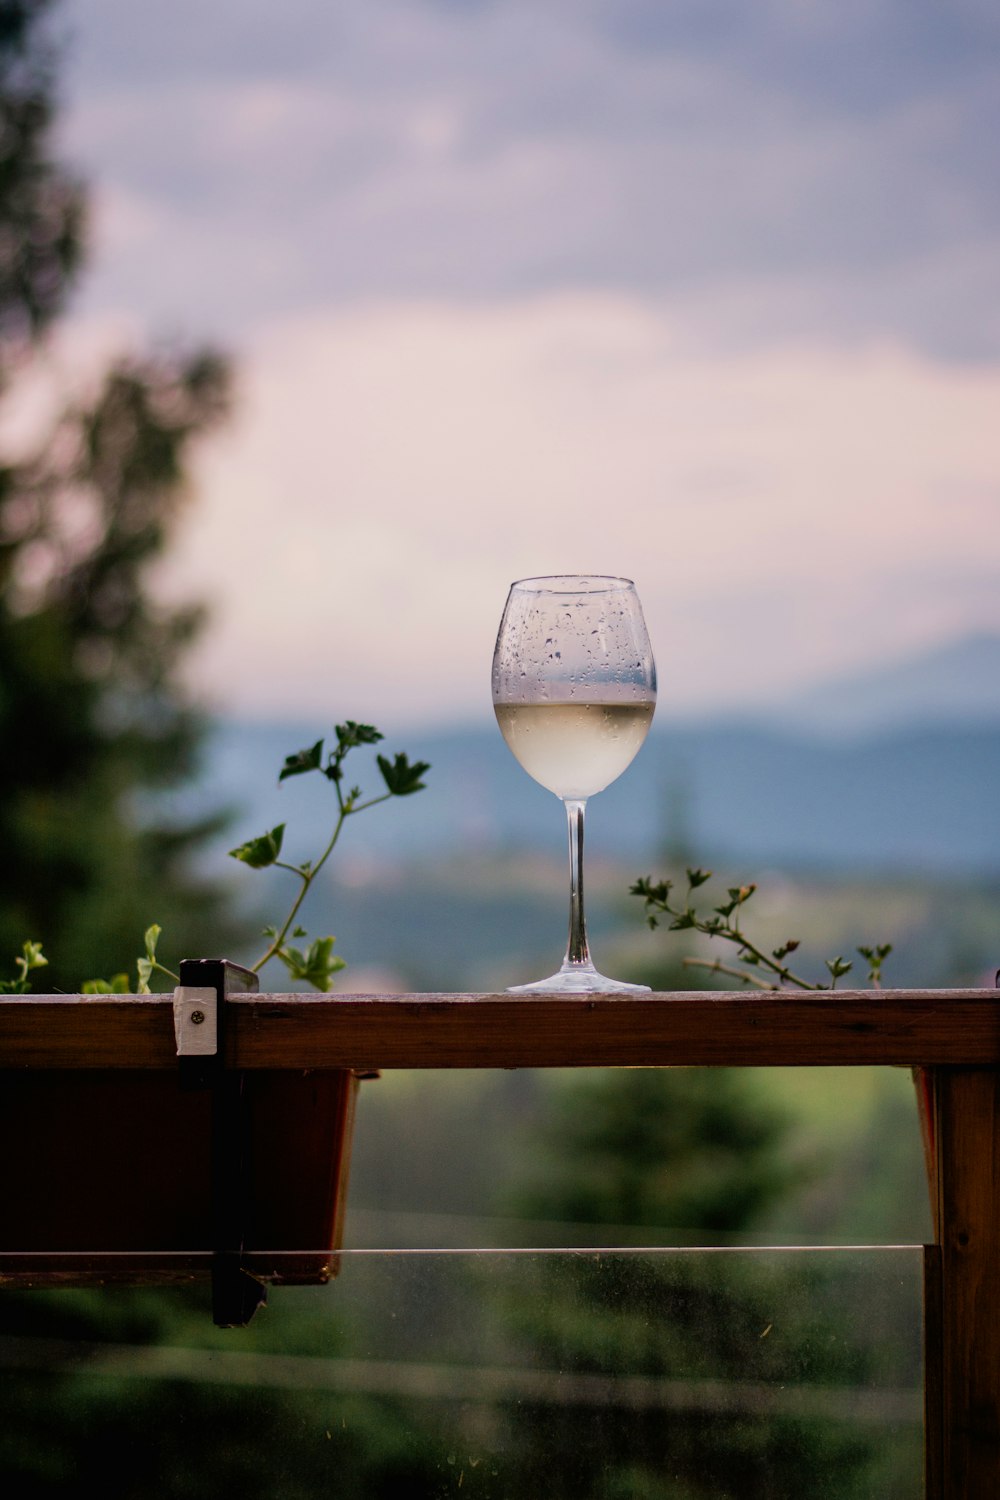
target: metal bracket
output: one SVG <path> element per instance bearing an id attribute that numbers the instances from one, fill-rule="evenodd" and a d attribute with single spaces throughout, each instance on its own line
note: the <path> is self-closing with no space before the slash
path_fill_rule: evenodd
<path id="1" fill-rule="evenodd" d="M 212 1207 L 212 1317 L 218 1327 L 244 1327 L 267 1297 L 264 1285 L 243 1266 L 245 1239 L 253 1214 L 252 1121 L 252 1092 L 240 1070 L 226 1067 L 227 995 L 257 992 L 257 974 L 226 960 L 182 960 L 179 984 L 172 997 L 181 1091 L 211 1091 L 211 1136 L 209 1141 Z"/>
<path id="2" fill-rule="evenodd" d="M 198 1057 L 215 1056 L 218 1051 L 218 991 L 212 986 L 190 986 L 180 985 L 173 991 L 173 1017 L 177 1056 L 182 1057 Z"/>

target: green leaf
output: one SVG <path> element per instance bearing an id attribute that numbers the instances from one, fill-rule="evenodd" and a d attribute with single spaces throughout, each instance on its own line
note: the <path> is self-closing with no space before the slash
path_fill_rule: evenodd
<path id="1" fill-rule="evenodd" d="M 711 878 L 712 872 L 689 868 L 686 872 L 688 884 L 691 889 L 695 889 L 707 882 Z"/>
<path id="2" fill-rule="evenodd" d="M 0 993 L 25 994 L 29 988 L 28 974 L 34 969 L 46 966 L 48 962 L 43 953 L 41 943 L 30 940 L 23 942 L 21 954 L 15 958 L 15 967 L 19 975 L 16 979 L 0 982 Z"/>
<path id="3" fill-rule="evenodd" d="M 647 904 L 653 904 L 665 906 L 673 883 L 667 879 L 655 884 L 651 877 L 639 877 L 630 889 L 630 893 L 646 898 Z"/>
<path id="4" fill-rule="evenodd" d="M 314 745 L 286 757 L 281 771 L 279 775 L 279 783 L 290 777 L 321 769 L 324 742 L 321 738 Z"/>
<path id="5" fill-rule="evenodd" d="M 343 724 L 335 726 L 338 745 L 342 755 L 350 749 L 363 744 L 376 744 L 384 738 L 381 732 L 373 726 L 366 724 L 361 724 L 348 720 Z"/>
<path id="6" fill-rule="evenodd" d="M 126 994 L 130 992 L 129 979 L 127 973 L 118 973 L 110 981 L 99 979 L 86 981 L 81 987 L 81 993 L 88 994 Z"/>
<path id="7" fill-rule="evenodd" d="M 292 977 L 307 982 L 319 991 L 328 991 L 331 987 L 330 981 L 333 975 L 345 967 L 345 961 L 332 953 L 335 937 L 329 936 L 315 940 L 304 954 L 300 949 L 288 947 L 280 949 L 277 955 L 285 965 Z"/>
<path id="8" fill-rule="evenodd" d="M 887 943 L 874 946 L 859 946 L 856 951 L 868 962 L 868 980 L 875 985 L 879 985 L 882 977 L 882 966 L 884 961 L 892 951 L 892 944 Z"/>
<path id="9" fill-rule="evenodd" d="M 377 762 L 387 788 L 392 795 L 399 796 L 409 795 L 422 789 L 424 785 L 421 778 L 430 768 L 430 764 L 418 761 L 411 765 L 405 753 L 398 753 L 392 762 L 380 753 L 377 757 Z"/>
<path id="10" fill-rule="evenodd" d="M 18 962 L 19 966 L 23 966 L 25 974 L 30 971 L 47 965 L 48 961 L 42 951 L 42 943 L 29 940 L 22 944 L 22 955 Z"/>
<path id="11" fill-rule="evenodd" d="M 145 957 L 137 958 L 137 986 L 136 993 L 144 995 L 151 993 L 149 981 L 153 972 L 157 967 L 156 948 L 162 929 L 160 925 L 154 923 L 149 926 L 144 935 Z"/>
<path id="12" fill-rule="evenodd" d="M 253 868 L 264 868 L 273 864 L 280 855 L 284 831 L 286 824 L 282 823 L 263 835 L 246 842 L 235 849 L 229 851 L 230 856 L 247 864 Z"/>

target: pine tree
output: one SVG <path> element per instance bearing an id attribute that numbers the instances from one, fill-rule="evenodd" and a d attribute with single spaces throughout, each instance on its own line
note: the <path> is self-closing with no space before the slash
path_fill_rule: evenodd
<path id="1" fill-rule="evenodd" d="M 0 461 L 0 844 L 0 966 L 4 972 L 26 938 L 44 941 L 51 967 L 44 971 L 46 987 L 77 990 L 83 978 L 127 968 L 138 950 L 145 925 L 157 919 L 188 954 L 217 949 L 229 934 L 218 898 L 191 874 L 192 855 L 215 824 L 176 826 L 154 816 L 154 792 L 190 774 L 205 727 L 179 685 L 178 668 L 201 623 L 200 611 L 159 606 L 149 592 L 150 569 L 165 547 L 185 493 L 184 470 L 191 445 L 225 415 L 228 396 L 227 365 L 210 350 L 171 350 L 123 357 L 88 402 L 69 405 L 32 457 Z M 84 260 L 85 190 L 52 156 L 57 54 L 49 32 L 51 0 L 3 0 L 0 4 L 0 400 L 9 399 L 66 307 Z"/>

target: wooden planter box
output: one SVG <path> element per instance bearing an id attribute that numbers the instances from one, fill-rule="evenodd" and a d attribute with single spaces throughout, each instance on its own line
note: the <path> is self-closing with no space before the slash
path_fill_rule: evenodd
<path id="1" fill-rule="evenodd" d="M 0 1126 L 6 1143 L 0 1223 L 1 1280 L 23 1284 L 93 1284 L 94 1277 L 121 1284 L 169 1284 L 217 1274 L 221 1264 L 237 1281 L 263 1283 L 322 1283 L 335 1274 L 342 1239 L 359 1073 L 349 1068 L 239 1071 L 201 1067 L 202 1076 L 192 1078 L 190 1059 L 179 1059 L 176 1071 L 115 1069 L 4 1070 L 0 1075 Z M 225 992 L 254 990 L 238 967 L 218 961 Z"/>

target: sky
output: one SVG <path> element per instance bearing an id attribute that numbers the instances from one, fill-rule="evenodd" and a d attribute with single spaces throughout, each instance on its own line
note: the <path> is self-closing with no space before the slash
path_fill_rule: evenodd
<path id="1" fill-rule="evenodd" d="M 211 705 L 243 714 L 366 718 L 389 725 L 490 720 L 489 673 L 496 630 L 510 581 L 539 573 L 602 572 L 634 578 L 645 609 L 660 675 L 660 711 L 681 715 L 765 706 L 813 683 L 1000 626 L 1000 14 L 992 0 L 754 0 L 395 0 L 175 1 L 65 0 L 61 150 L 91 184 L 91 261 L 53 357 L 78 380 L 114 349 L 162 341 L 213 342 L 233 356 L 238 400 L 233 420 L 195 454 L 191 501 L 158 584 L 168 596 L 208 596 L 213 622 L 190 666 L 193 683 Z"/>

